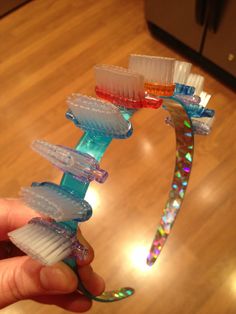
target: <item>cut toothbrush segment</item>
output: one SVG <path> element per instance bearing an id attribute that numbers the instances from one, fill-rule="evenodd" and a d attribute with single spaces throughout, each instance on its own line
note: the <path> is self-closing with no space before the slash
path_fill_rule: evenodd
<path id="1" fill-rule="evenodd" d="M 68 98 L 67 102 L 73 116 L 74 117 L 68 117 L 73 120 L 76 120 L 75 124 L 85 131 L 87 131 L 93 134 L 98 135 L 117 138 L 126 138 L 132 135 L 132 126 L 130 122 L 124 119 L 124 118 L 117 107 L 111 103 L 95 98 L 86 96 L 79 94 L 74 94 Z"/>
<path id="2" fill-rule="evenodd" d="M 191 68 L 191 64 L 186 62 L 176 61 L 175 62 L 174 82 L 176 83 L 175 92 L 175 96 L 176 94 L 189 95 L 196 95 L 201 96 L 201 94 L 203 90 L 204 80 L 205 80 L 203 76 L 197 74 L 191 73 L 190 72 Z"/>
<path id="3" fill-rule="evenodd" d="M 215 111 L 212 109 L 205 108 L 199 105 L 190 103 L 186 104 L 187 103 L 183 103 L 183 105 L 187 113 L 191 118 L 193 117 L 197 118 L 208 117 L 213 117 L 215 115 Z M 165 108 L 165 106 L 162 107 Z"/>
<path id="4" fill-rule="evenodd" d="M 187 96 L 181 97 L 184 95 L 176 95 L 172 98 L 178 101 L 178 99 L 186 111 L 190 118 L 191 117 L 199 118 L 206 117 L 214 117 L 215 113 L 216 112 L 212 109 L 209 109 L 199 105 L 191 102 L 191 98 L 193 100 L 199 100 L 198 96 Z M 166 109 L 165 104 L 163 106 L 164 109 Z"/>
<path id="5" fill-rule="evenodd" d="M 91 217 L 92 213 L 92 209 L 88 202 L 74 195 L 69 192 L 64 188 L 55 184 L 48 182 L 42 183 L 33 183 L 31 187 L 26 187 L 21 189 L 21 195 L 25 203 L 36 211 L 57 221 L 69 221 L 67 220 L 86 221 Z"/>
<path id="6" fill-rule="evenodd" d="M 86 153 L 82 153 L 64 146 L 58 145 L 54 145 L 42 140 L 35 140 L 32 144 L 32 149 L 48 160 L 54 165 L 64 172 L 72 174 L 76 178 L 83 182 L 89 182 L 95 180 L 100 183 L 102 183 L 108 178 L 108 173 L 104 170 L 100 168 L 98 163 L 95 158 Z"/>
<path id="7" fill-rule="evenodd" d="M 173 81 L 174 75 L 175 59 L 171 58 L 166 58 L 162 57 L 131 54 L 129 60 L 129 69 L 136 72 L 141 74 L 144 76 L 145 86 L 145 91 L 149 94 L 160 96 L 170 96 L 174 94 L 175 85 Z"/>
<path id="8" fill-rule="evenodd" d="M 144 78 L 141 74 L 133 72 L 125 68 L 120 67 L 111 65 L 101 64 L 103 65 L 97 65 L 94 67 L 95 71 L 96 85 L 99 89 L 106 91 L 107 90 L 111 93 L 115 95 L 119 95 L 122 97 L 137 100 L 143 99 L 145 95 L 144 86 Z"/>
<path id="9" fill-rule="evenodd" d="M 172 96 L 174 94 L 175 86 L 176 85 L 167 85 L 152 83 L 146 82 L 145 85 L 145 90 L 146 90 L 148 94 L 160 96 Z"/>
<path id="10" fill-rule="evenodd" d="M 204 81 L 205 81 L 204 77 L 198 74 L 192 73 L 190 73 L 187 80 L 186 85 L 193 86 L 195 89 L 195 95 L 199 95 L 199 97 L 202 91 L 203 91 Z"/>
<path id="11" fill-rule="evenodd" d="M 192 104 L 199 105 L 201 101 L 201 98 L 200 97 L 196 95 L 192 96 L 188 95 L 176 94 L 174 97 L 180 100 L 183 104 L 187 105 Z"/>
<path id="12" fill-rule="evenodd" d="M 174 80 L 173 78 L 174 83 L 185 84 L 186 84 L 188 76 L 189 76 L 191 70 L 192 64 L 187 62 L 181 61 L 176 60 L 175 62 L 174 75 Z"/>
<path id="13" fill-rule="evenodd" d="M 12 242 L 25 253 L 29 256 L 39 261 L 43 264 L 47 265 L 51 265 L 56 263 L 72 255 L 78 257 L 76 258 L 84 259 L 84 256 L 88 253 L 88 249 L 78 242 L 74 234 L 67 229 L 53 222 L 46 221 L 40 218 L 34 218 L 26 225 L 7 234 Z"/>
<path id="14" fill-rule="evenodd" d="M 206 107 L 211 97 L 211 95 L 203 91 L 204 92 L 201 92 L 200 96 L 196 95 L 189 95 L 179 94 L 175 94 L 174 97 L 180 100 L 185 104 L 187 105 L 190 104 L 195 104 L 199 105 L 203 107 Z"/>
<path id="15" fill-rule="evenodd" d="M 204 117 L 206 118 L 192 118 L 192 122 L 194 133 L 200 135 L 206 135 L 210 134 L 212 130 L 212 126 L 214 122 L 215 117 L 209 117 L 211 118 Z"/>
<path id="16" fill-rule="evenodd" d="M 160 107 L 162 103 L 162 100 L 158 98 L 154 99 L 145 97 L 144 82 L 144 78 L 142 75 L 121 67 L 108 65 L 96 65 L 95 68 L 96 86 L 95 90 L 98 97 L 105 99 L 116 105 L 121 106 L 128 108 L 139 108 L 148 107 L 156 109 Z"/>
<path id="17" fill-rule="evenodd" d="M 206 118 L 191 118 L 192 126 L 194 134 L 201 135 L 206 135 L 210 134 L 212 130 L 212 126 L 215 118 L 214 117 L 210 118 L 204 117 Z M 165 122 L 173 127 L 174 127 L 174 124 L 170 116 L 165 119 Z"/>
<path id="18" fill-rule="evenodd" d="M 180 95 L 193 96 L 195 92 L 195 88 L 192 86 L 190 86 L 183 84 L 176 83 L 174 93 L 174 95 Z"/>
<path id="19" fill-rule="evenodd" d="M 210 101 L 211 95 L 207 93 L 204 91 L 202 91 L 200 95 L 200 100 L 201 98 L 200 104 L 201 106 L 206 107 L 209 101 Z"/>

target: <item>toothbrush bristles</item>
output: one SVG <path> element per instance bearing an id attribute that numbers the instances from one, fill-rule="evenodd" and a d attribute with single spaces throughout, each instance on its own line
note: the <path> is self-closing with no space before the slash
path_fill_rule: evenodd
<path id="1" fill-rule="evenodd" d="M 145 90 L 148 94 L 160 96 L 170 96 L 174 94 L 175 85 L 173 81 L 174 75 L 175 59 L 171 58 L 158 57 L 132 54 L 129 60 L 129 69 L 136 72 L 141 74 L 144 76 L 145 86 Z"/>
<path id="2" fill-rule="evenodd" d="M 25 203 L 36 211 L 57 221 L 65 221 L 72 220 L 83 221 L 87 220 L 91 217 L 92 213 L 92 208 L 86 201 L 74 196 L 70 193 L 55 184 L 47 183 L 42 184 L 35 184 L 34 186 L 23 188 L 21 190 L 21 195 Z"/>
<path id="3" fill-rule="evenodd" d="M 95 68 L 96 85 L 95 90 L 97 96 L 110 102 L 114 104 L 122 107 L 135 109 L 140 108 L 147 107 L 156 109 L 160 107 L 162 103 L 161 99 L 156 98 L 152 100 L 145 98 L 144 83 L 144 77 L 140 74 L 121 67 L 108 65 L 96 65 Z"/>
<path id="4" fill-rule="evenodd" d="M 86 96 L 79 94 L 74 94 L 69 97 L 67 101 L 69 108 L 72 112 L 77 121 L 80 128 L 93 134 L 102 135 L 109 137 L 122 138 L 129 137 L 132 133 L 132 128 L 131 123 L 124 118 L 117 107 L 111 103 L 95 98 Z"/>
<path id="5" fill-rule="evenodd" d="M 26 225 L 8 234 L 11 241 L 26 254 L 46 265 L 51 265 L 65 259 L 70 256 L 73 252 L 73 240 L 69 236 L 65 236 L 65 234 L 57 232 L 53 230 L 53 226 L 49 228 L 50 223 L 44 223 L 38 219 L 35 219 Z M 87 252 L 85 248 L 80 244 L 80 256 L 81 260 Z M 79 250 L 77 250 L 77 255 L 79 255 Z M 65 233 L 67 232 L 65 229 Z"/>

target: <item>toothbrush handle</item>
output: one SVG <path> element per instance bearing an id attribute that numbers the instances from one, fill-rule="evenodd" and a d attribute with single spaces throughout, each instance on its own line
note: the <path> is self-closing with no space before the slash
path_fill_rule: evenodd
<path id="1" fill-rule="evenodd" d="M 93 135 L 86 131 L 77 145 L 75 149 L 78 151 L 92 155 L 97 161 L 100 161 L 113 138 L 103 136 Z M 77 267 L 76 260 L 71 258 L 63 261 L 76 273 L 79 281 L 78 291 L 84 292 L 84 295 L 93 300 L 100 302 L 112 302 L 121 300 L 130 296 L 134 293 L 134 289 L 127 287 L 105 292 L 99 296 L 95 296 L 90 293 L 85 287 L 82 282 L 77 271 Z M 61 182 L 61 185 L 66 187 L 75 192 L 79 197 L 84 198 L 87 190 L 89 186 L 89 183 L 84 183 L 79 181 L 75 179 L 68 173 L 63 175 Z M 133 110 L 121 110 L 121 112 L 127 121 L 132 116 L 135 111 Z M 74 230 L 75 234 L 77 229 L 72 221 L 66 223 Z"/>

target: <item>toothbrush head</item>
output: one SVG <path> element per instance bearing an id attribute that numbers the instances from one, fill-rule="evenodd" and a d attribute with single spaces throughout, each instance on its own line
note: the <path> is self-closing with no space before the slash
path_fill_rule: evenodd
<path id="1" fill-rule="evenodd" d="M 206 117 L 202 118 L 192 118 L 192 122 L 194 133 L 200 135 L 208 135 L 210 134 L 212 130 L 212 126 L 214 122 L 215 118 L 216 117 Z"/>
<path id="2" fill-rule="evenodd" d="M 192 64 L 184 61 L 180 61 L 176 60 L 175 62 L 174 75 L 173 81 L 176 83 L 180 84 L 184 84 L 185 85 L 187 81 L 188 76 L 189 76 L 191 70 Z"/>
<path id="3" fill-rule="evenodd" d="M 201 101 L 201 98 L 199 96 L 195 95 L 189 95 L 179 94 L 175 94 L 174 96 L 175 98 L 180 100 L 184 105 L 195 104 L 195 105 L 199 105 Z"/>
<path id="4" fill-rule="evenodd" d="M 82 153 L 73 149 L 64 146 L 51 144 L 45 141 L 41 140 L 36 140 L 31 144 L 32 149 L 51 162 L 51 163 L 64 172 L 71 174 L 75 178 L 83 182 L 87 183 L 94 180 L 100 183 L 104 183 L 108 176 L 107 172 L 99 167 L 99 164 L 94 157 L 86 153 Z"/>
<path id="5" fill-rule="evenodd" d="M 95 65 L 95 71 L 96 85 L 95 90 L 97 96 L 113 103 L 113 104 L 127 108 L 135 109 L 147 107 L 156 109 L 160 107 L 162 103 L 162 100 L 158 98 L 154 99 L 145 97 L 144 82 L 144 77 L 140 74 L 121 67 L 108 65 Z"/>
<path id="6" fill-rule="evenodd" d="M 187 79 L 186 85 L 191 86 L 193 86 L 195 89 L 195 93 L 193 94 L 200 96 L 201 92 L 203 91 L 204 81 L 205 81 L 204 77 L 198 74 L 192 73 L 190 73 Z"/>
<path id="7" fill-rule="evenodd" d="M 136 72 L 141 74 L 144 76 L 145 86 L 145 91 L 149 94 L 159 96 L 172 96 L 174 92 L 175 86 L 173 79 L 174 79 L 174 75 L 175 59 L 171 58 L 160 57 L 143 55 L 131 54 L 129 60 L 129 69 Z"/>
<path id="8" fill-rule="evenodd" d="M 175 62 L 174 79 L 175 85 L 176 83 L 174 94 L 177 95 L 189 96 L 193 96 L 195 91 L 195 88 L 196 87 L 187 85 L 187 81 L 191 70 L 192 64 L 187 62 L 179 61 L 176 60 Z"/>
<path id="9" fill-rule="evenodd" d="M 209 101 L 210 101 L 211 97 L 212 96 L 204 91 L 203 90 L 200 94 L 200 105 L 204 107 L 205 107 L 207 106 Z"/>
<path id="10" fill-rule="evenodd" d="M 194 118 L 195 117 L 191 118 L 192 126 L 194 134 L 199 135 L 208 135 L 210 134 L 212 130 L 212 126 L 214 122 L 215 117 L 210 117 Z M 169 126 L 175 127 L 174 123 L 171 118 L 171 117 L 168 116 L 165 120 L 166 124 L 171 125 Z"/>
<path id="11" fill-rule="evenodd" d="M 30 207 L 38 212 L 55 220 L 56 221 L 65 221 L 74 220 L 80 222 L 88 220 L 92 215 L 92 209 L 88 202 L 76 196 L 71 193 L 65 188 L 49 182 L 45 182 L 43 183 L 33 183 L 31 187 L 26 187 L 22 188 L 20 193 L 22 198 L 26 205 Z"/>
<path id="12" fill-rule="evenodd" d="M 73 120 L 75 124 L 85 131 L 95 135 L 99 135 L 107 137 L 120 138 L 126 138 L 132 135 L 132 127 L 131 123 L 124 118 L 117 107 L 111 103 L 95 98 L 86 96 L 79 94 L 72 94 L 67 101 L 70 111 L 68 118 Z"/>
<path id="13" fill-rule="evenodd" d="M 84 258 L 88 253 L 88 249 L 78 242 L 75 234 L 68 229 L 63 227 L 52 221 L 43 220 L 42 218 L 33 218 L 29 223 L 20 228 L 8 233 L 10 240 L 20 249 L 29 256 L 37 260 L 43 264 L 48 265 L 52 265 L 67 258 L 71 256 L 75 256 L 80 259 L 84 259 Z"/>

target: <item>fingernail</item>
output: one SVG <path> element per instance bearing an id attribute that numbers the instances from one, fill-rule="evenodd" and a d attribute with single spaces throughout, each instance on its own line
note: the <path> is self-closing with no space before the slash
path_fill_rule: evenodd
<path id="1" fill-rule="evenodd" d="M 40 281 L 42 286 L 45 290 L 58 291 L 69 292 L 73 291 L 77 284 L 76 280 L 75 275 L 71 274 L 71 271 L 65 266 L 61 267 L 57 266 L 52 266 L 54 267 L 43 267 L 40 272 Z"/>

